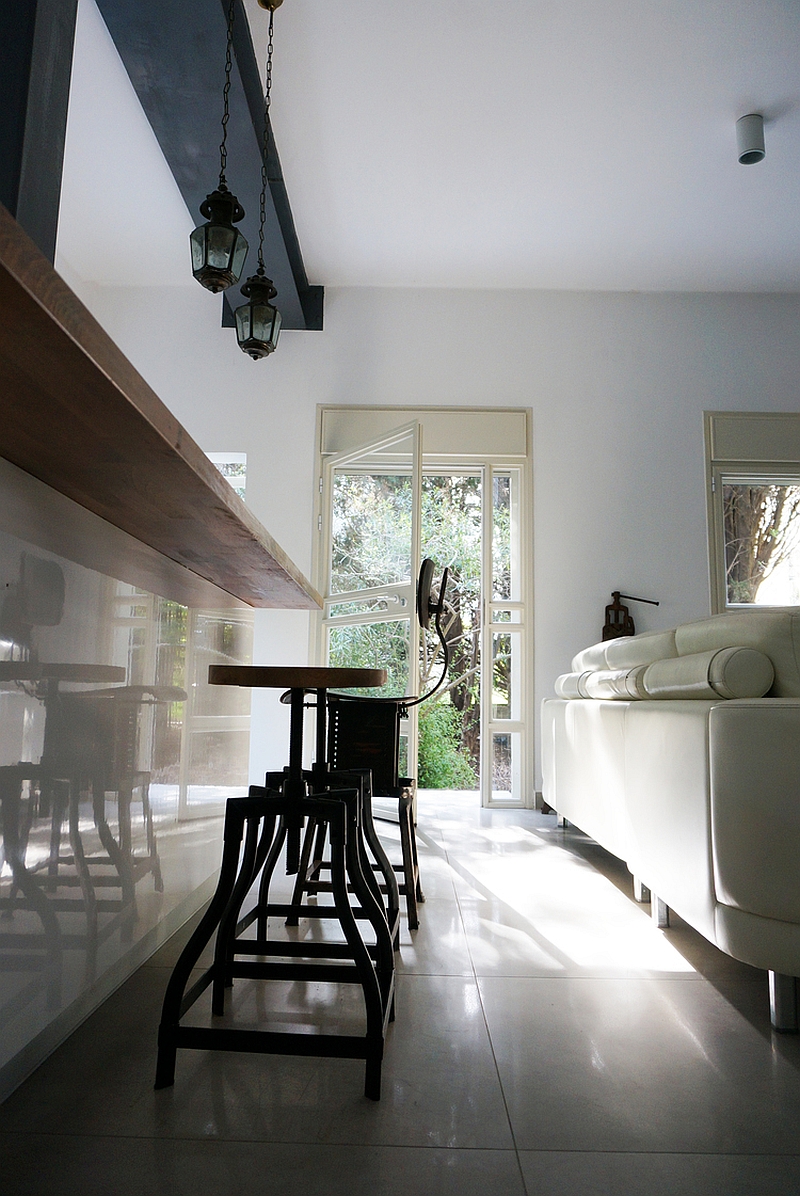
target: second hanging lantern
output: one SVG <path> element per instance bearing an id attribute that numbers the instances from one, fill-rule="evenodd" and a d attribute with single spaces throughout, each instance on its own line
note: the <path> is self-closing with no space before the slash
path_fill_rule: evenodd
<path id="1" fill-rule="evenodd" d="M 281 315 L 271 301 L 278 294 L 273 283 L 266 275 L 263 252 L 266 211 L 267 169 L 270 128 L 269 117 L 271 95 L 274 11 L 281 5 L 283 0 L 258 0 L 261 7 L 270 10 L 267 55 L 265 76 L 264 115 L 261 161 L 261 183 L 258 264 L 256 273 L 248 278 L 240 290 L 248 301 L 235 310 L 237 338 L 241 350 L 256 360 L 267 356 L 275 351 L 281 326 Z"/>

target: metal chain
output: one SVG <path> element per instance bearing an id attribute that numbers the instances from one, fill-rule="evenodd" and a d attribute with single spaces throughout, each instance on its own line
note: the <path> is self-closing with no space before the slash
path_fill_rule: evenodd
<path id="1" fill-rule="evenodd" d="M 219 147 L 220 153 L 220 186 L 226 185 L 227 143 L 227 128 L 229 120 L 229 97 L 231 85 L 233 28 L 236 0 L 230 0 L 227 17 L 227 37 L 225 71 L 225 82 L 223 93 L 222 140 Z"/>
<path id="2" fill-rule="evenodd" d="M 264 119 L 261 172 L 260 219 L 258 257 L 258 272 L 263 275 L 264 271 L 263 249 L 266 212 L 267 168 L 269 136 L 269 117 L 272 79 L 273 35 L 274 9 L 270 9 L 267 54 L 265 74 Z"/>

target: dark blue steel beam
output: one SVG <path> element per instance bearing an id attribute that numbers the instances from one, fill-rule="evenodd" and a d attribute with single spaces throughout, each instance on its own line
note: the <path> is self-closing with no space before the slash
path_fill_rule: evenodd
<path id="1" fill-rule="evenodd" d="M 225 52 L 227 0 L 97 0 L 100 10 L 190 212 L 200 223 L 199 205 L 218 182 Z M 242 0 L 236 0 L 234 31 L 234 65 L 230 98 L 226 173 L 229 186 L 245 208 L 246 215 L 240 226 L 251 246 L 244 274 L 256 272 L 263 130 L 263 100 L 260 77 Z M 323 287 L 308 284 L 275 143 L 270 130 L 267 164 L 268 182 L 264 252 L 265 266 L 278 291 L 277 303 L 286 329 L 320 330 L 323 318 Z M 223 324 L 231 323 L 229 299 L 237 307 L 241 299 L 237 287 L 225 293 Z"/>
<path id="2" fill-rule="evenodd" d="M 3 0 L 0 4 L 0 74 L 4 98 L 0 107 L 0 200 L 50 261 L 54 261 L 59 209 L 69 89 L 77 7 L 77 0 Z"/>

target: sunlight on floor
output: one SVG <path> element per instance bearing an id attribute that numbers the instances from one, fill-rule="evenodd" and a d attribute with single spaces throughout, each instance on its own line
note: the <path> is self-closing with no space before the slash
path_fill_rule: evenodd
<path id="1" fill-rule="evenodd" d="M 555 973 L 588 971 L 624 975 L 686 975 L 696 971 L 663 932 L 656 928 L 649 915 L 649 906 L 638 906 L 632 899 L 629 876 L 624 872 L 626 891 L 620 888 L 620 875 L 608 875 L 579 852 L 588 841 L 579 832 L 558 830 L 555 816 L 520 810 L 480 810 L 476 793 L 447 791 L 420 792 L 418 835 L 429 847 L 443 855 L 462 882 L 458 890 L 464 916 L 475 926 L 476 937 L 471 946 L 478 970 L 514 955 L 520 960 L 540 957 L 542 967 Z"/>

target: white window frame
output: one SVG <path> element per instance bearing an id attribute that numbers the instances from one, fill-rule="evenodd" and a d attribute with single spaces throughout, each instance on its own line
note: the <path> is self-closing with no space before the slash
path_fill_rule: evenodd
<path id="1" fill-rule="evenodd" d="M 727 483 L 754 484 L 788 484 L 800 482 L 800 413 L 724 412 L 706 411 L 704 415 L 707 507 L 709 542 L 709 575 L 712 613 L 745 609 L 745 604 L 728 604 L 727 595 L 723 506 L 723 486 Z"/>

